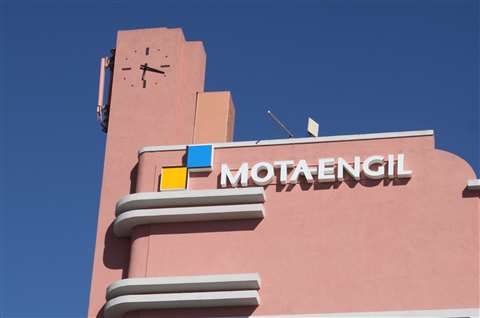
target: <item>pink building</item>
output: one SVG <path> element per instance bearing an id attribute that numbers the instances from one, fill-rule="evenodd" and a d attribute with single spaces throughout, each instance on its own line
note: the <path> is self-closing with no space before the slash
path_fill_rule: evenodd
<path id="1" fill-rule="evenodd" d="M 113 75 L 108 107 L 103 107 L 103 123 L 108 130 L 88 317 L 245 317 L 249 316 L 376 317 L 478 317 L 479 299 L 479 242 L 480 182 L 467 162 L 455 155 L 435 148 L 434 132 L 430 130 L 243 142 L 232 142 L 235 112 L 230 92 L 203 92 L 206 56 L 201 42 L 186 41 L 181 29 L 158 28 L 118 32 L 114 58 L 104 62 L 110 65 Z"/>

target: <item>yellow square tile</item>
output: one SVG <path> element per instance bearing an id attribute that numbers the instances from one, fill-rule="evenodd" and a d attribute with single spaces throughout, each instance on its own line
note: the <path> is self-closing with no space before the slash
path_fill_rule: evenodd
<path id="1" fill-rule="evenodd" d="M 160 187 L 160 191 L 169 190 L 183 190 L 187 188 L 187 184 L 188 174 L 186 167 L 166 167 L 162 169 Z"/>

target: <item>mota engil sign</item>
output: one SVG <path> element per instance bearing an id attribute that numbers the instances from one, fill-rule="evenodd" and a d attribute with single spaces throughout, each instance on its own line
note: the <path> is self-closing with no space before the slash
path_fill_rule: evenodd
<path id="1" fill-rule="evenodd" d="M 296 184 L 301 176 L 309 183 L 318 182 L 330 182 L 343 181 L 345 174 L 350 175 L 353 179 L 358 181 L 362 172 L 365 177 L 369 179 L 398 178 L 410 178 L 413 172 L 405 169 L 405 158 L 404 154 L 398 154 L 389 154 L 385 157 L 380 155 L 374 155 L 366 157 L 362 162 L 360 156 L 354 156 L 353 163 L 346 161 L 343 157 L 333 158 L 320 158 L 315 166 L 309 166 L 305 160 L 299 160 L 297 163 L 292 160 L 279 160 L 272 163 L 266 162 L 259 162 L 250 167 L 248 163 L 243 162 L 237 170 L 233 172 L 227 164 L 221 164 L 221 187 L 227 187 L 229 184 L 234 187 L 242 186 L 243 187 L 247 186 L 250 178 L 255 185 L 264 186 L 273 182 L 275 175 L 274 169 L 279 169 L 279 174 L 278 179 L 281 184 Z M 288 170 L 293 169 L 289 177 Z"/>

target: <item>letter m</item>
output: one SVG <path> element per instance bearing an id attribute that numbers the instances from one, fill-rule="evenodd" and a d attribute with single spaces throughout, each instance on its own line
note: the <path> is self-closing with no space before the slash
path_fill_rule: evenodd
<path id="1" fill-rule="evenodd" d="M 233 187 L 237 187 L 240 180 L 241 187 L 242 186 L 247 186 L 248 182 L 248 163 L 242 163 L 237 172 L 234 176 L 227 164 L 222 164 L 221 167 L 221 187 L 227 187 L 227 180 L 229 181 L 232 186 Z"/>

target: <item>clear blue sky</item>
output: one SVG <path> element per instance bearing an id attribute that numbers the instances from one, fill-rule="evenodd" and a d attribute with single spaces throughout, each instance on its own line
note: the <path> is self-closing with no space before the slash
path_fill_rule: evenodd
<path id="1" fill-rule="evenodd" d="M 313 116 L 320 124 L 320 134 L 325 135 L 431 129 L 435 130 L 437 147 L 457 154 L 466 159 L 479 175 L 479 9 L 477 1 L 359 1 L 213 1 L 21 1 L 0 2 L 0 94 L 2 138 L 1 201 L 2 247 L 0 288 L 2 292 L 0 312 L 5 317 L 82 317 L 86 315 L 90 283 L 105 138 L 95 120 L 99 57 L 106 55 L 115 44 L 115 32 L 120 29 L 167 26 L 183 28 L 188 40 L 204 40 L 207 56 L 206 90 L 232 90 L 237 111 L 236 140 L 283 138 L 284 134 L 267 118 L 265 112 L 269 107 L 298 135 L 304 135 L 306 116 Z"/>

